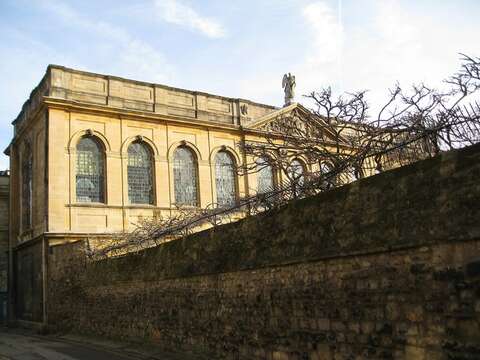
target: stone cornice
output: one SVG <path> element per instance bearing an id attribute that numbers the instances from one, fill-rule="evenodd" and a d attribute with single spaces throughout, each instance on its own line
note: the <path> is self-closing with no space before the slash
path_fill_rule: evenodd
<path id="1" fill-rule="evenodd" d="M 45 97 L 44 102 L 49 108 L 70 111 L 75 111 L 85 113 L 110 115 L 138 121 L 140 120 L 160 122 L 171 123 L 177 123 L 189 127 L 201 127 L 211 129 L 218 129 L 234 131 L 238 131 L 241 127 L 238 125 L 216 123 L 193 119 L 186 119 L 178 116 L 170 115 L 167 116 L 163 115 L 119 108 L 115 108 L 99 105 L 81 103 L 71 100 L 67 100 Z"/>
<path id="2" fill-rule="evenodd" d="M 104 78 L 102 79 L 114 80 L 122 82 L 126 82 L 142 86 L 147 86 L 156 87 L 168 90 L 183 92 L 185 93 L 203 95 L 209 97 L 213 97 L 218 99 L 222 99 L 230 101 L 240 101 L 249 105 L 255 105 L 263 107 L 272 109 L 272 111 L 278 109 L 276 106 L 266 104 L 242 98 L 229 97 L 196 90 L 192 90 L 156 83 L 148 82 L 125 78 L 113 75 L 109 75 L 92 72 L 69 68 L 64 66 L 54 64 L 50 64 L 47 69 L 47 72 L 52 69 L 57 69 L 66 72 L 74 74 Z"/>
<path id="3" fill-rule="evenodd" d="M 30 121 L 26 121 L 24 125 L 19 128 L 15 127 L 14 137 L 13 138 L 7 147 L 4 151 L 4 155 L 10 156 L 10 147 L 18 141 L 27 130 L 35 124 L 43 110 L 45 110 L 45 103 L 42 97 L 37 103 L 37 105 L 33 112 L 30 113 L 29 116 Z"/>
<path id="4" fill-rule="evenodd" d="M 99 106 L 110 109 L 111 113 L 120 113 L 144 119 L 163 119 L 193 126 L 202 125 L 224 129 L 230 126 L 252 123 L 255 119 L 277 110 L 277 107 L 258 103 L 248 100 L 215 95 L 204 92 L 187 90 L 164 85 L 121 78 L 116 76 L 106 75 L 72 69 L 56 65 L 49 65 L 45 74 L 38 85 L 34 88 L 16 119 L 12 123 L 14 127 L 14 141 L 29 125 L 47 99 L 52 106 L 55 98 L 56 106 L 63 100 L 64 105 L 70 102 L 87 109 L 100 110 Z M 9 147 L 5 151 L 8 155 Z"/>

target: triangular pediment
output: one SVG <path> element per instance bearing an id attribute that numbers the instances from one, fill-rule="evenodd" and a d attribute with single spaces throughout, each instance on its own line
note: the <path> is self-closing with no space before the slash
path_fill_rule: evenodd
<path id="1" fill-rule="evenodd" d="M 338 138 L 338 134 L 335 135 L 331 130 L 331 125 L 328 125 L 322 117 L 315 114 L 299 103 L 294 103 L 290 105 L 272 112 L 257 119 L 248 125 L 248 129 L 260 131 L 269 132 L 276 128 L 275 123 L 281 121 L 285 121 L 285 119 L 291 119 L 291 121 L 305 121 L 309 120 L 317 122 L 320 126 L 324 125 L 324 138 L 335 140 L 343 140 Z"/>
<path id="2" fill-rule="evenodd" d="M 308 112 L 308 110 L 298 103 L 294 103 L 290 105 L 274 111 L 263 116 L 259 118 L 248 124 L 248 128 L 252 129 L 261 130 L 266 130 L 268 124 L 280 118 L 284 118 L 290 116 L 296 115 L 294 110 L 301 108 Z"/>

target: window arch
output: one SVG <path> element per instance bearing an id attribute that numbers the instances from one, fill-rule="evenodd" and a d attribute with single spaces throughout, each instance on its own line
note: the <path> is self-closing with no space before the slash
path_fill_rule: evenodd
<path id="1" fill-rule="evenodd" d="M 288 175 L 291 182 L 293 194 L 295 197 L 300 195 L 302 189 L 305 181 L 305 167 L 303 162 L 295 158 L 290 164 L 288 170 L 289 174 Z"/>
<path id="2" fill-rule="evenodd" d="M 81 138 L 76 147 L 77 156 L 76 167 L 76 196 L 78 202 L 105 202 L 105 177 L 104 166 L 105 160 L 104 153 L 104 149 L 101 143 L 95 138 L 91 136 L 87 136 Z"/>
<path id="3" fill-rule="evenodd" d="M 320 172 L 323 174 L 327 174 L 333 170 L 333 166 L 329 163 L 325 161 L 321 161 L 320 164 Z"/>
<path id="4" fill-rule="evenodd" d="M 235 164 L 234 160 L 231 154 L 226 151 L 218 151 L 215 157 L 215 178 L 216 190 L 217 204 L 222 207 L 234 204 L 236 200 L 236 187 Z"/>
<path id="5" fill-rule="evenodd" d="M 29 143 L 25 143 L 25 144 L 22 156 L 22 228 L 24 231 L 31 228 L 32 222 L 32 202 L 33 198 L 32 193 L 32 167 L 33 163 L 32 154 L 31 148 Z"/>
<path id="6" fill-rule="evenodd" d="M 275 186 L 274 179 L 274 174 L 273 169 L 268 158 L 262 157 L 256 160 L 257 174 L 257 193 L 265 193 L 273 190 Z"/>
<path id="7" fill-rule="evenodd" d="M 137 141 L 130 144 L 127 150 L 128 156 L 127 170 L 128 192 L 129 200 L 131 204 L 154 204 L 154 198 L 153 183 L 154 185 L 152 167 L 153 163 L 152 158 L 152 152 L 148 146 L 143 142 Z"/>
<path id="8" fill-rule="evenodd" d="M 336 185 L 337 180 L 337 176 L 335 173 L 335 167 L 330 163 L 326 161 L 321 161 L 320 164 L 320 173 L 323 179 L 322 180 L 322 189 L 326 190 Z"/>
<path id="9" fill-rule="evenodd" d="M 342 184 L 346 184 L 357 180 L 361 178 L 361 172 L 359 168 L 355 165 L 350 165 L 342 172 L 340 177 L 341 179 Z"/>
<path id="10" fill-rule="evenodd" d="M 173 160 L 175 203 L 179 205 L 198 206 L 198 198 L 197 181 L 198 175 L 196 158 L 192 150 L 185 146 L 181 146 L 176 149 L 174 153 Z"/>

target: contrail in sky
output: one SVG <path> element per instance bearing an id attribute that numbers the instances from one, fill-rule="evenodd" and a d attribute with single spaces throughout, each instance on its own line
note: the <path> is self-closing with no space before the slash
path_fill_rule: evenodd
<path id="1" fill-rule="evenodd" d="M 338 13 L 337 17 L 338 23 L 338 29 L 339 29 L 337 37 L 338 43 L 337 71 L 338 81 L 339 93 L 341 94 L 343 91 L 343 85 L 344 87 L 343 80 L 343 38 L 342 15 L 342 0 L 338 0 L 337 5 Z"/>

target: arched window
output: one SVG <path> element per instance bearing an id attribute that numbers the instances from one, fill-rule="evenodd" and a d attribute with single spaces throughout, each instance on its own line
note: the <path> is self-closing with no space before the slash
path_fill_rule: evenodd
<path id="1" fill-rule="evenodd" d="M 361 172 L 357 166 L 353 165 L 349 166 L 342 172 L 340 177 L 341 181 L 342 184 L 346 184 L 357 180 L 362 177 L 361 176 Z"/>
<path id="2" fill-rule="evenodd" d="M 303 163 L 299 159 L 294 159 L 291 163 L 289 169 L 288 168 L 290 182 L 291 180 L 293 194 L 295 197 L 300 195 L 302 189 L 305 181 L 305 168 Z"/>
<path id="3" fill-rule="evenodd" d="M 23 150 L 22 159 L 22 228 L 24 231 L 30 229 L 32 224 L 32 162 L 32 153 L 30 145 L 26 143 Z"/>
<path id="4" fill-rule="evenodd" d="M 322 190 L 326 190 L 332 187 L 336 184 L 337 180 L 337 176 L 335 173 L 333 165 L 325 161 L 321 161 L 320 164 L 320 171 L 322 178 Z"/>
<path id="5" fill-rule="evenodd" d="M 257 159 L 256 163 L 257 171 L 257 193 L 265 193 L 274 190 L 274 175 L 272 167 L 269 162 L 268 158 L 264 157 Z"/>
<path id="6" fill-rule="evenodd" d="M 323 160 L 320 164 L 320 170 L 322 174 L 327 174 L 331 172 L 332 170 L 332 166 L 328 163 L 324 161 Z"/>
<path id="7" fill-rule="evenodd" d="M 182 146 L 177 148 L 174 153 L 173 166 L 175 202 L 178 205 L 198 206 L 197 175 L 197 164 L 196 157 L 190 149 Z"/>
<path id="8" fill-rule="evenodd" d="M 104 150 L 102 145 L 93 137 L 88 136 L 80 139 L 77 145 L 76 178 L 76 196 L 78 202 L 105 202 L 104 173 Z"/>
<path id="9" fill-rule="evenodd" d="M 234 204 L 236 199 L 235 167 L 233 158 L 227 151 L 221 151 L 216 154 L 215 159 L 215 179 L 216 187 L 217 203 L 220 207 Z"/>
<path id="10" fill-rule="evenodd" d="M 128 190 L 129 200 L 131 204 L 153 204 L 153 183 L 154 185 L 152 166 L 152 153 L 148 147 L 144 142 L 134 142 L 129 145 L 127 152 L 128 152 L 128 157 L 127 173 L 128 181 Z"/>

